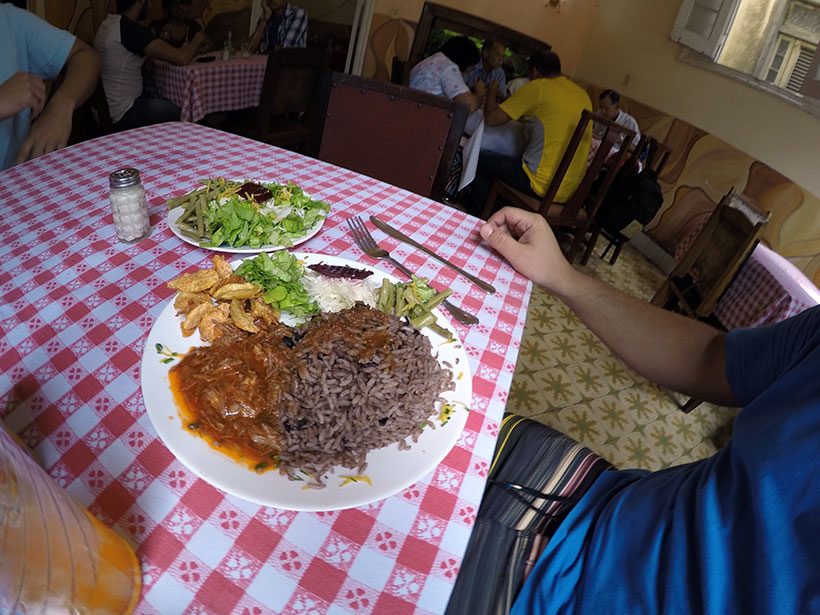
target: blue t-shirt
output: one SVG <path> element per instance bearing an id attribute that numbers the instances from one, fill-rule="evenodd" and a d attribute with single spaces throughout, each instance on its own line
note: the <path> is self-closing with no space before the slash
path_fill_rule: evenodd
<path id="1" fill-rule="evenodd" d="M 3 83 L 20 70 L 34 74 L 44 80 L 53 80 L 61 71 L 75 40 L 74 35 L 51 25 L 29 12 L 3 2 L 0 6 L 0 39 L 3 49 L 0 53 L 0 83 Z M 13 166 L 17 153 L 28 133 L 30 126 L 30 108 L 0 122 L 0 170 Z"/>
<path id="2" fill-rule="evenodd" d="M 774 326 L 731 331 L 727 338 L 727 373 L 732 390 L 744 409 L 739 413 L 729 445 L 708 459 L 652 473 L 635 470 L 605 472 L 556 531 L 514 605 L 512 615 L 605 614 L 765 614 L 820 613 L 820 360 L 820 306 Z"/>
<path id="3" fill-rule="evenodd" d="M 502 68 L 495 68 L 489 71 L 484 68 L 482 61 L 478 61 L 468 72 L 464 74 L 464 81 L 469 88 L 473 89 L 476 83 L 479 79 L 489 86 L 489 82 L 496 81 L 498 84 L 498 91 L 503 97 L 507 97 L 506 76 Z"/>

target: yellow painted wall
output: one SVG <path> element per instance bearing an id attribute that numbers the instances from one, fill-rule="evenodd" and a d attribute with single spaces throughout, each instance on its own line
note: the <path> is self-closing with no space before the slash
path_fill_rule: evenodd
<path id="1" fill-rule="evenodd" d="M 618 0 L 599 3 L 580 59 L 574 73 L 575 77 L 600 86 L 616 88 L 628 96 L 687 122 L 711 134 L 778 171 L 815 195 L 820 195 L 820 175 L 817 171 L 818 161 L 817 145 L 820 141 L 820 120 L 786 102 L 718 74 L 679 62 L 677 57 L 680 47 L 669 39 L 669 33 L 681 2 L 671 1 L 649 3 L 644 0 Z M 820 235 L 820 219 L 813 233 Z"/>
<path id="2" fill-rule="evenodd" d="M 565 73 L 572 74 L 581 56 L 597 5 L 597 0 L 563 0 L 557 8 L 549 7 L 547 0 L 437 0 L 436 3 L 469 13 L 497 23 L 550 44 L 562 60 L 562 67 Z M 376 0 L 374 13 L 388 17 L 393 16 L 396 8 L 399 18 L 416 23 L 420 16 L 425 0 Z"/>

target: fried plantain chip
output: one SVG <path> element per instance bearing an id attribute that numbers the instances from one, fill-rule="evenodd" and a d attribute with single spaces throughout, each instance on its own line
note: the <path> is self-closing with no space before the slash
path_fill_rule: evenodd
<path id="1" fill-rule="evenodd" d="M 211 304 L 211 298 L 206 292 L 196 292 L 180 291 L 174 302 L 174 306 L 178 314 L 187 314 L 196 307 L 203 303 Z"/>
<path id="2" fill-rule="evenodd" d="M 236 282 L 230 282 L 223 285 L 211 293 L 215 299 L 220 300 L 247 299 L 259 294 L 262 289 L 258 286 L 244 281 L 240 283 Z"/>
<path id="3" fill-rule="evenodd" d="M 167 283 L 168 287 L 175 290 L 190 292 L 200 292 L 205 291 L 213 286 L 219 279 L 219 275 L 215 269 L 208 269 L 206 270 L 200 270 L 195 273 L 189 273 L 183 274 Z"/>
<path id="4" fill-rule="evenodd" d="M 280 313 L 269 304 L 264 302 L 260 297 L 251 298 L 250 305 L 250 312 L 252 316 L 261 318 L 270 324 L 279 320 Z"/>
<path id="5" fill-rule="evenodd" d="M 186 315 L 186 319 L 181 326 L 183 330 L 195 330 L 199 325 L 203 317 L 210 309 L 218 309 L 209 302 L 205 303 L 202 303 L 198 305 Z"/>
<path id="6" fill-rule="evenodd" d="M 201 339 L 206 342 L 213 342 L 224 330 L 216 323 L 224 323 L 230 321 L 229 306 L 226 302 L 217 306 L 212 306 L 203 314 L 199 323 L 199 330 Z"/>
<path id="7" fill-rule="evenodd" d="M 235 325 L 245 331 L 252 333 L 256 333 L 260 330 L 254 323 L 252 317 L 246 313 L 242 305 L 242 301 L 236 299 L 232 299 L 230 305 L 230 315 Z"/>
<path id="8" fill-rule="evenodd" d="M 233 270 L 231 266 L 224 257 L 218 254 L 212 258 L 212 263 L 220 278 L 227 278 L 233 275 Z"/>

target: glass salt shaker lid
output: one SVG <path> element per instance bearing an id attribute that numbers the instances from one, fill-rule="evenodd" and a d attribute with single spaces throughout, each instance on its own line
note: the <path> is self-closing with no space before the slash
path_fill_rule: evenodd
<path id="1" fill-rule="evenodd" d="M 116 189 L 131 187 L 140 184 L 140 175 L 138 170 L 133 168 L 128 167 L 117 170 L 110 174 L 109 179 L 110 187 Z"/>

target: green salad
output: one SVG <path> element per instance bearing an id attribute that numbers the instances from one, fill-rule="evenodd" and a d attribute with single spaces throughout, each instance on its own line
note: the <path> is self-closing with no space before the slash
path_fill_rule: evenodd
<path id="1" fill-rule="evenodd" d="M 202 247 L 216 247 L 220 246 L 258 248 L 265 246 L 291 247 L 294 241 L 304 237 L 324 219 L 329 211 L 329 204 L 311 198 L 298 186 L 290 182 L 286 184 L 255 182 L 231 182 L 221 178 L 200 181 L 205 187 L 167 202 L 169 209 L 180 207 L 184 208 L 176 223 L 182 234 L 197 241 Z"/>
<path id="2" fill-rule="evenodd" d="M 244 261 L 234 272 L 246 280 L 264 289 L 263 300 L 279 311 L 288 313 L 297 317 L 302 317 L 319 312 L 319 308 L 316 303 L 310 300 L 302 281 L 305 272 L 303 266 L 294 255 L 285 250 L 280 250 L 270 254 L 262 253 L 253 259 Z"/>

